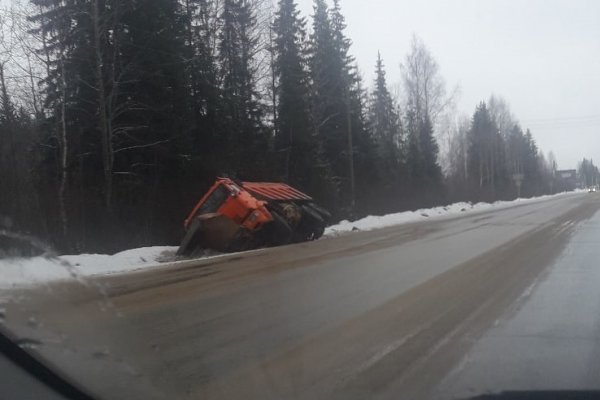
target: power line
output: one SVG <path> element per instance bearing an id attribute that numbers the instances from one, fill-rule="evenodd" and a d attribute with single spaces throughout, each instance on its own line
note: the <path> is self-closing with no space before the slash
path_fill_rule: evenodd
<path id="1" fill-rule="evenodd" d="M 575 129 L 582 129 L 600 127 L 600 114 L 595 115 L 578 116 L 568 117 L 555 117 L 549 118 L 525 119 L 521 121 L 522 125 L 530 129 L 534 130 L 538 129 L 542 130 Z"/>
<path id="2" fill-rule="evenodd" d="M 570 117 L 557 117 L 547 118 L 523 119 L 522 122 L 530 124 L 545 123 L 554 123 L 569 122 L 573 122 L 596 121 L 596 120 L 600 121 L 600 114 L 595 114 L 597 115 L 593 115 Z"/>

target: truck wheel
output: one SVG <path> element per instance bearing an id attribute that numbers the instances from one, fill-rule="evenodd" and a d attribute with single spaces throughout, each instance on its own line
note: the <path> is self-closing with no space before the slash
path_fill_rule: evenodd
<path id="1" fill-rule="evenodd" d="M 267 244 L 271 246 L 276 246 L 285 245 L 290 243 L 292 239 L 293 230 L 284 218 L 276 212 L 271 212 L 273 217 L 273 221 L 269 224 L 268 229 L 267 240 Z"/>
<path id="2" fill-rule="evenodd" d="M 323 235 L 325 230 L 325 225 L 324 220 L 323 223 L 321 225 L 317 226 L 313 232 L 313 235 L 312 240 L 316 240 L 320 239 Z"/>
<path id="3" fill-rule="evenodd" d="M 329 222 L 330 221 L 332 217 L 330 213 L 326 210 L 315 203 L 310 203 L 306 205 L 306 206 L 319 215 L 324 222 L 325 224 Z"/>
<path id="4" fill-rule="evenodd" d="M 304 205 L 303 208 L 304 230 L 307 234 L 307 240 L 316 240 L 320 238 L 323 234 L 325 229 L 326 223 L 323 217 L 313 208 L 308 205 Z"/>
<path id="5" fill-rule="evenodd" d="M 325 229 L 325 221 L 320 217 L 319 217 L 313 221 L 312 234 L 312 240 L 317 240 L 323 236 Z"/>

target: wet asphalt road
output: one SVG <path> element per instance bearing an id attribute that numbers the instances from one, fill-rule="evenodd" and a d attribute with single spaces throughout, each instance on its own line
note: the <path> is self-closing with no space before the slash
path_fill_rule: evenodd
<path id="1" fill-rule="evenodd" d="M 578 194 L 501 209 L 369 232 L 362 232 L 317 242 L 209 260 L 178 263 L 139 273 L 105 278 L 83 285 L 77 282 L 54 285 L 44 291 L 27 292 L 19 304 L 23 325 L 13 318 L 15 332 L 37 337 L 43 344 L 37 349 L 101 398 L 292 399 L 453 399 L 511 390 L 600 389 L 600 201 L 600 195 Z M 34 312 L 40 323 L 34 329 L 25 317 Z"/>
<path id="2" fill-rule="evenodd" d="M 507 388 L 513 390 L 563 390 L 600 389 L 600 214 L 596 214 L 589 220 L 579 226 L 566 248 L 550 268 L 543 272 L 521 296 L 515 304 L 516 308 L 505 314 L 477 342 L 462 358 L 439 386 L 438 393 L 452 393 L 464 397 L 498 388 Z M 595 398 L 600 398 L 599 392 Z"/>

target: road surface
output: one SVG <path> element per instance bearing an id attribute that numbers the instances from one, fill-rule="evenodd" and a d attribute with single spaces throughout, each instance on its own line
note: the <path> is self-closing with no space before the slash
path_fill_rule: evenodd
<path id="1" fill-rule="evenodd" d="M 65 374 L 103 399 L 165 398 L 172 399 L 456 399 L 506 391 L 600 389 L 600 195 L 582 193 L 471 214 L 367 232 L 359 232 L 315 242 L 208 260 L 190 261 L 125 275 L 107 277 L 91 282 L 73 281 L 22 292 L 6 312 L 11 328 L 33 348 L 62 368 Z"/>

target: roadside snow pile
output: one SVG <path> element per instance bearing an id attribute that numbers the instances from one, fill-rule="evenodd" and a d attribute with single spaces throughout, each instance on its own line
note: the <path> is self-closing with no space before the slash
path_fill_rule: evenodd
<path id="1" fill-rule="evenodd" d="M 58 257 L 61 261 L 65 261 L 79 271 L 81 275 L 85 276 L 102 275 L 130 271 L 142 268 L 148 265 L 155 265 L 165 261 L 174 261 L 177 247 L 158 246 L 160 247 L 148 247 L 128 250 L 112 255 L 89 254 L 75 255 L 67 255 Z"/>
<path id="2" fill-rule="evenodd" d="M 33 257 L 35 258 L 9 258 L 0 260 L 0 300 L 2 300 L 2 290 L 7 289 L 25 287 L 38 284 L 42 284 L 50 281 L 54 281 L 72 279 L 77 276 L 74 270 L 68 264 L 63 265 L 59 259 L 55 258 Z"/>
<path id="3" fill-rule="evenodd" d="M 86 254 L 78 255 L 69 255 L 54 257 L 12 258 L 0 260 L 0 289 L 12 288 L 53 281 L 72 279 L 79 279 L 90 276 L 115 274 L 148 268 L 164 262 L 174 260 L 177 247 L 149 247 L 124 251 L 113 255 Z"/>
<path id="4" fill-rule="evenodd" d="M 469 203 L 456 203 L 451 205 L 443 207 L 437 207 L 429 209 L 422 209 L 415 211 L 409 211 L 379 216 L 369 216 L 353 222 L 345 220 L 335 225 L 328 227 L 325 231 L 325 236 L 335 236 L 341 233 L 356 231 L 367 231 L 419 221 L 427 220 L 437 216 L 456 214 L 474 209 L 477 205 L 473 205 Z"/>
<path id="5" fill-rule="evenodd" d="M 325 231 L 325 236 L 337 236 L 348 232 L 357 231 L 367 231 L 405 224 L 411 223 L 443 217 L 449 217 L 465 213 L 483 212 L 492 209 L 500 209 L 510 207 L 517 204 L 539 202 L 547 199 L 573 195 L 582 191 L 576 191 L 574 192 L 567 192 L 554 195 L 549 195 L 531 198 L 521 198 L 511 201 L 500 201 L 493 203 L 477 203 L 475 204 L 462 202 L 453 204 L 447 206 L 403 212 L 381 216 L 369 216 L 353 222 L 345 220 L 335 225 L 328 227 Z"/>

